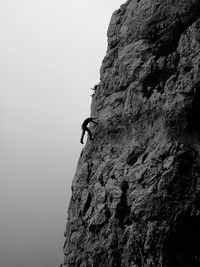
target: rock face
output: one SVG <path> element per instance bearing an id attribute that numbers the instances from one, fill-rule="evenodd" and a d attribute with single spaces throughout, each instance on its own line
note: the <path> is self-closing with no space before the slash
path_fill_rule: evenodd
<path id="1" fill-rule="evenodd" d="M 101 81 L 95 88 L 92 100 L 91 115 L 98 118 L 98 125 L 90 126 L 95 138 L 93 142 L 88 141 L 81 154 L 72 186 L 72 196 L 68 213 L 68 220 L 65 233 L 66 239 L 64 246 L 65 262 L 66 267 L 190 267 L 200 266 L 200 0 L 129 0 L 113 14 L 108 31 L 108 49 L 101 68 Z"/>

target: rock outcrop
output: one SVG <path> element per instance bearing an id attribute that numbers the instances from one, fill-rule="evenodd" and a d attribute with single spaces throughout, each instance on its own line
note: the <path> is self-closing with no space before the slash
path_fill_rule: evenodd
<path id="1" fill-rule="evenodd" d="M 67 227 L 65 232 L 66 240 L 64 245 L 65 267 L 179 267 L 200 266 L 200 103 L 200 0 L 129 0 L 113 14 L 108 31 L 108 46 L 107 53 L 102 63 L 100 83 L 96 86 L 92 99 L 91 112 L 92 116 L 97 117 L 99 124 L 91 127 L 95 140 L 90 143 L 89 139 L 81 154 L 72 186 L 72 198 L 69 206 Z"/>

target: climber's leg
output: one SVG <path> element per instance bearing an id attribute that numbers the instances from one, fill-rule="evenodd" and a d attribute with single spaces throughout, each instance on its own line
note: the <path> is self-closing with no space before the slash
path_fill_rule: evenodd
<path id="1" fill-rule="evenodd" d="M 83 143 L 83 139 L 85 134 L 85 129 L 82 128 L 82 133 L 80 143 L 84 144 Z"/>
<path id="2" fill-rule="evenodd" d="M 88 133 L 91 141 L 92 140 L 93 140 L 91 131 L 90 130 L 87 126 L 85 129 Z"/>

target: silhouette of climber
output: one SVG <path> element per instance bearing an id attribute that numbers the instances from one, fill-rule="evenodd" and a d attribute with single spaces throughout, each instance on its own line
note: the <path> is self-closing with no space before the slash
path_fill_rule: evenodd
<path id="1" fill-rule="evenodd" d="M 91 131 L 90 130 L 87 126 L 90 122 L 94 123 L 98 123 L 96 122 L 94 117 L 90 117 L 86 119 L 85 119 L 82 125 L 82 133 L 80 143 L 84 144 L 83 143 L 83 139 L 86 131 L 88 132 L 90 139 L 91 140 L 93 140 Z"/>

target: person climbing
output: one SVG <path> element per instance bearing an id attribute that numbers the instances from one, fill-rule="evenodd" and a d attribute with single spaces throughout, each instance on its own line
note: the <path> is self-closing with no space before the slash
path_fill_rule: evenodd
<path id="1" fill-rule="evenodd" d="M 91 140 L 93 140 L 92 134 L 89 128 L 88 129 L 88 125 L 90 122 L 98 124 L 96 123 L 98 122 L 96 122 L 94 117 L 90 117 L 86 119 L 85 119 L 82 125 L 82 133 L 80 143 L 84 144 L 83 143 L 83 139 L 86 131 L 88 132 L 90 139 Z"/>

